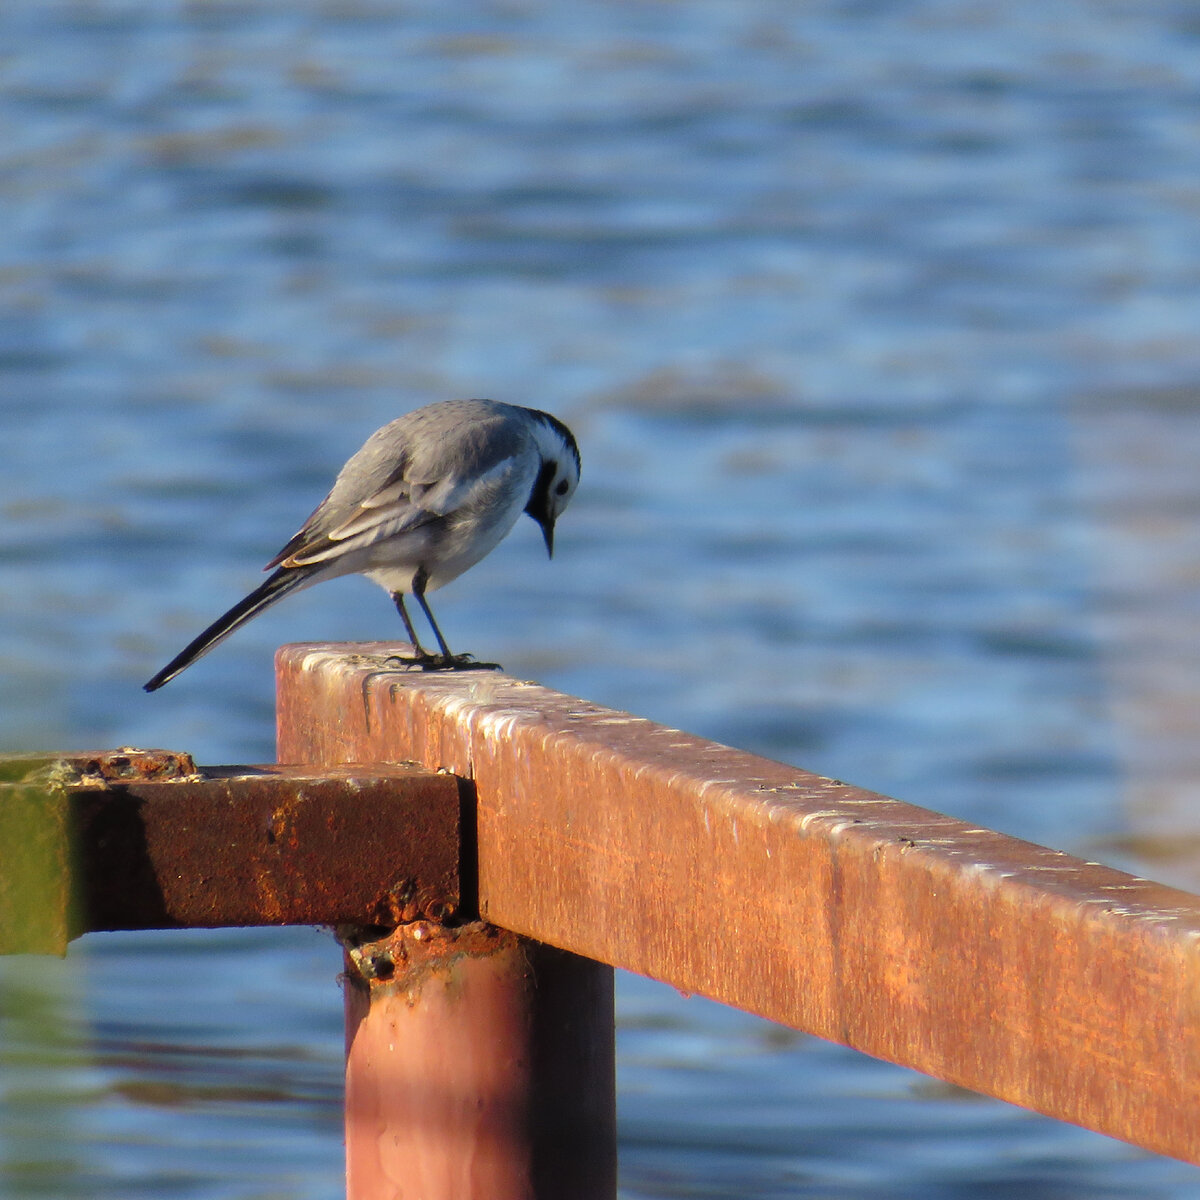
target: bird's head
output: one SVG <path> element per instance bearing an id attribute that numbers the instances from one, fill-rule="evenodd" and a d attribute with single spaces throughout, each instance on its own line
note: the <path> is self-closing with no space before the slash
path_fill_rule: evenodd
<path id="1" fill-rule="evenodd" d="M 538 524 L 542 530 L 548 552 L 552 557 L 555 522 L 567 506 L 577 487 L 580 475 L 580 456 L 575 438 L 565 424 L 550 414 L 536 410 L 529 410 L 533 419 L 533 433 L 539 449 L 541 464 L 525 510 Z"/>

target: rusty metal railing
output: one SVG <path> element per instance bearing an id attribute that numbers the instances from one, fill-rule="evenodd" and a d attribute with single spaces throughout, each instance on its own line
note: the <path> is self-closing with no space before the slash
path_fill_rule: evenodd
<path id="1" fill-rule="evenodd" d="M 406 670 L 393 645 L 285 646 L 278 656 L 278 759 L 306 766 L 199 770 L 179 756 L 147 760 L 130 752 L 10 765 L 0 792 L 0 942 L 5 949 L 57 948 L 82 929 L 183 925 L 315 923 L 337 925 L 347 952 L 347 1143 L 349 1196 L 364 1200 L 401 1173 L 426 1197 L 612 1197 L 615 1185 L 611 966 L 625 967 L 954 1083 L 1200 1164 L 1200 898 L 491 672 L 435 674 Z M 57 864 L 59 883 L 48 889 L 28 863 Z M 46 919 L 39 923 L 20 896 L 31 888 Z M 9 847 L 41 847 L 17 863 Z"/>

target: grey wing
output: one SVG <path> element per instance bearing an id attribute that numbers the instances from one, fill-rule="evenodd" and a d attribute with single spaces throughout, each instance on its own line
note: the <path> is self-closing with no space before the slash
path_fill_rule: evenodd
<path id="1" fill-rule="evenodd" d="M 497 483 L 518 465 L 523 444 L 498 416 L 481 422 L 477 411 L 469 423 L 432 424 L 424 409 L 383 427 L 345 464 L 328 496 L 268 566 L 304 566 L 319 563 L 413 531 L 494 494 Z"/>

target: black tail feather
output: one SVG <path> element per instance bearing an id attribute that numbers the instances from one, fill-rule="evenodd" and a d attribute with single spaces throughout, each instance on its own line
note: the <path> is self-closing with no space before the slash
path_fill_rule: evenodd
<path id="1" fill-rule="evenodd" d="M 144 691 L 151 692 L 158 689 L 260 612 L 289 593 L 313 581 L 316 572 L 297 568 L 279 568 L 260 586 L 240 601 L 203 631 L 160 671 L 144 685 Z"/>

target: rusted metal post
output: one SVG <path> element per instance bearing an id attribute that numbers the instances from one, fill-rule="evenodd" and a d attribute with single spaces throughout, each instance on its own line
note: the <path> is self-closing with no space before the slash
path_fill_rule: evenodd
<path id="1" fill-rule="evenodd" d="M 347 1200 L 417 1197 L 425 1200 L 612 1200 L 616 1192 L 613 968 L 479 922 L 445 924 L 421 918 L 380 937 L 380 931 L 341 929 L 345 951 Z M 327 736 L 341 721 L 338 711 L 310 711 L 291 721 L 297 707 L 280 704 L 279 758 L 334 765 L 341 758 Z M 464 886 L 474 877 L 473 788 L 463 781 Z M 378 760 L 401 759 L 389 730 L 387 749 L 380 740 Z M 368 737 L 355 752 L 376 755 Z"/>
<path id="2" fill-rule="evenodd" d="M 545 1200 L 562 1196 L 611 1199 L 614 1194 L 612 996 L 610 971 L 596 971 L 593 963 L 479 922 L 454 928 L 418 920 L 378 942 L 348 946 L 346 1000 L 347 1057 L 346 1096 L 347 1200 L 413 1196 L 426 1200 Z"/>

